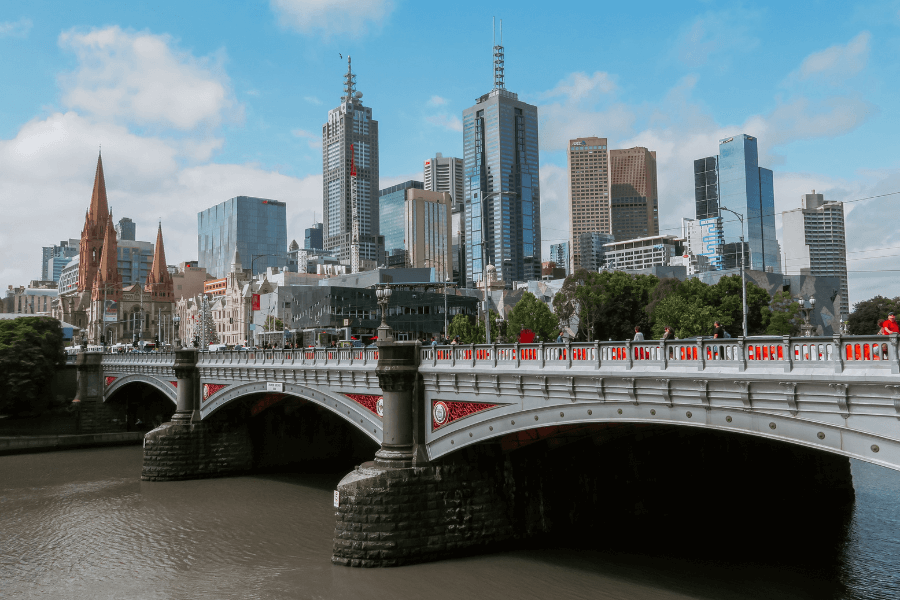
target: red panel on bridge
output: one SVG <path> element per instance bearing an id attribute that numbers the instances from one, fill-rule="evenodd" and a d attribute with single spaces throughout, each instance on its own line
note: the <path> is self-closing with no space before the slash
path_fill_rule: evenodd
<path id="1" fill-rule="evenodd" d="M 436 400 L 432 404 L 433 430 L 436 430 L 453 422 L 479 412 L 500 406 L 497 404 Z"/>
<path id="2" fill-rule="evenodd" d="M 203 385 L 203 400 L 206 401 L 213 395 L 219 391 L 227 386 L 227 384 L 214 384 L 208 383 Z"/>
<path id="3" fill-rule="evenodd" d="M 383 396 L 377 395 L 345 394 L 345 396 L 363 406 L 380 418 L 383 418 Z"/>
<path id="4" fill-rule="evenodd" d="M 178 386 L 178 382 L 176 381 L 170 381 L 170 382 L 173 386 L 173 387 L 177 388 Z"/>
<path id="5" fill-rule="evenodd" d="M 117 378 L 117 377 L 108 376 L 106 377 L 105 378 L 105 384 L 107 387 L 111 385 Z"/>

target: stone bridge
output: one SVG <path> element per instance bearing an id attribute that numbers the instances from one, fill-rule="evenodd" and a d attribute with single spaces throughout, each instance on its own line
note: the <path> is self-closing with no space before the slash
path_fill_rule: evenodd
<path id="1" fill-rule="evenodd" d="M 138 382 L 156 389 L 176 406 L 172 421 L 146 434 L 143 479 L 164 480 L 214 476 L 251 469 L 253 443 L 242 425 L 290 398 L 299 399 L 342 419 L 380 446 L 372 462 L 363 464 L 341 481 L 335 494 L 337 522 L 333 561 L 353 566 L 388 566 L 441 558 L 472 547 L 517 539 L 550 527 L 547 514 L 587 512 L 545 497 L 556 484 L 553 471 L 521 479 L 535 458 L 511 451 L 544 441 L 558 447 L 586 437 L 607 448 L 623 432 L 698 431 L 726 446 L 734 439 L 772 453 L 772 460 L 796 466 L 781 484 L 799 494 L 852 494 L 847 456 L 900 471 L 900 361 L 897 336 L 839 337 L 829 338 L 765 338 L 515 345 L 422 346 L 416 343 L 379 342 L 378 348 L 199 353 L 194 350 L 148 354 L 79 354 L 79 402 L 103 404 Z M 772 474 L 755 471 L 755 464 L 712 464 L 706 468 L 727 467 L 770 486 Z M 676 451 L 669 439 L 656 452 Z M 540 497 L 541 508 L 521 505 Z M 568 465 L 580 464 L 578 454 L 567 457 Z"/>

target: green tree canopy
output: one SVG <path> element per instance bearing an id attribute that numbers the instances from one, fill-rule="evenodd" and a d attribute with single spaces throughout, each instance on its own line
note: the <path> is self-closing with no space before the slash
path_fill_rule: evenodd
<path id="1" fill-rule="evenodd" d="M 769 310 L 764 313 L 764 323 L 766 326 L 766 334 L 771 335 L 789 335 L 794 336 L 799 334 L 802 321 L 798 303 L 791 297 L 789 292 L 785 291 L 778 291 L 770 303 Z"/>
<path id="2" fill-rule="evenodd" d="M 470 315 L 457 314 L 449 324 L 449 336 L 451 340 L 458 335 L 462 344 L 484 344 L 486 339 L 484 323 L 483 320 Z M 499 340 L 499 329 L 498 322 L 499 314 L 495 311 L 491 310 L 489 314 L 489 318 L 491 325 L 491 330 L 492 342 Z"/>
<path id="3" fill-rule="evenodd" d="M 890 312 L 894 312 L 900 317 L 900 297 L 891 299 L 878 295 L 870 299 L 856 303 L 848 319 L 848 333 L 855 335 L 873 335 L 879 332 L 881 322 L 885 320 Z"/>
<path id="4" fill-rule="evenodd" d="M 550 310 L 548 306 L 531 293 L 526 291 L 507 316 L 507 334 L 511 343 L 517 340 L 520 329 L 530 329 L 536 333 L 539 341 L 554 341 L 559 327 L 559 320 Z"/>
<path id="5" fill-rule="evenodd" d="M 0 372 L 4 376 L 0 390 L 0 413 L 13 414 L 40 409 L 48 403 L 46 396 L 47 390 L 56 369 L 65 364 L 65 355 L 63 349 L 63 334 L 59 321 L 48 317 L 23 317 L 10 320 L 0 320 Z"/>

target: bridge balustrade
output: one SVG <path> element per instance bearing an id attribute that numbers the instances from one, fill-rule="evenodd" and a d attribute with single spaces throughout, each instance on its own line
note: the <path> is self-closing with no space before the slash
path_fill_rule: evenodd
<path id="1" fill-rule="evenodd" d="M 505 365 L 548 368 L 619 366 L 626 369 L 654 365 L 663 370 L 671 366 L 694 364 L 700 369 L 719 364 L 751 369 L 774 363 L 788 369 L 810 363 L 828 363 L 842 369 L 864 364 L 869 368 L 875 364 L 897 369 L 897 338 L 880 336 L 861 336 L 826 338 L 791 338 L 770 337 L 662 341 L 577 343 L 571 344 L 528 344 L 442 346 L 423 348 L 421 356 L 423 364 L 472 367 Z"/>
<path id="2" fill-rule="evenodd" d="M 378 360 L 378 348 L 344 348 L 338 349 L 300 348 L 298 349 L 243 351 L 229 351 L 205 352 L 201 353 L 198 362 L 198 366 L 263 366 L 267 365 L 278 366 L 346 365 L 358 364 L 375 366 Z"/>

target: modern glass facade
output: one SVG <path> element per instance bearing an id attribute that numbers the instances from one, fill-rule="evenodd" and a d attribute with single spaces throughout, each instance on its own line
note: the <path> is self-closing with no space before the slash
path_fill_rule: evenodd
<path id="1" fill-rule="evenodd" d="M 714 156 L 694 160 L 696 219 L 700 220 L 719 217 L 718 180 L 718 156 Z"/>
<path id="2" fill-rule="evenodd" d="M 41 280 L 58 282 L 61 271 L 68 263 L 70 259 L 78 256 L 80 249 L 80 239 L 70 239 L 61 241 L 58 245 L 54 245 L 42 248 L 41 275 Z"/>
<path id="3" fill-rule="evenodd" d="M 775 231 L 773 176 L 771 170 L 759 168 L 757 138 L 741 134 L 720 140 L 718 165 L 719 185 L 719 204 L 744 215 L 746 230 L 745 239 L 749 248 L 749 269 L 781 273 L 780 260 Z M 742 234 L 740 221 L 730 215 L 723 218 L 725 240 L 727 244 L 739 243 Z"/>
<path id="4" fill-rule="evenodd" d="M 125 240 L 136 241 L 136 226 L 132 219 L 123 216 L 115 226 L 118 241 L 119 240 Z"/>
<path id="5" fill-rule="evenodd" d="M 384 189 L 379 192 L 379 202 L 378 207 L 379 217 L 380 235 L 384 236 L 384 243 L 386 256 L 399 256 L 395 251 L 406 250 L 405 231 L 405 206 L 407 189 L 424 189 L 424 182 L 411 180 Z"/>
<path id="6" fill-rule="evenodd" d="M 538 134 L 538 108 L 518 100 L 517 95 L 498 86 L 490 92 L 477 99 L 475 105 L 463 112 L 466 262 L 466 286 L 475 287 L 487 265 L 495 265 L 497 277 L 509 286 L 512 282 L 541 279 L 541 242 Z"/>
<path id="7" fill-rule="evenodd" d="M 148 242 L 125 240 L 120 240 L 117 244 L 117 267 L 122 279 L 123 286 L 128 286 L 134 284 L 144 285 L 152 266 L 154 251 L 154 244 Z"/>
<path id="8" fill-rule="evenodd" d="M 305 229 L 304 240 L 304 249 L 311 250 L 320 250 L 324 248 L 323 241 L 323 223 L 315 223 L 313 227 Z"/>
<path id="9" fill-rule="evenodd" d="M 570 275 L 570 245 L 568 241 L 550 245 L 550 255 L 549 260 L 556 263 L 557 267 L 561 267 L 565 269 L 566 276 Z"/>
<path id="10" fill-rule="evenodd" d="M 636 147 L 628 149 L 609 150 L 610 176 L 610 210 L 611 232 L 617 241 L 659 235 L 658 198 L 656 152 L 642 147 Z"/>
<path id="11" fill-rule="evenodd" d="M 230 271 L 230 264 L 236 247 L 246 268 L 253 268 L 254 274 L 264 272 L 267 267 L 279 267 L 287 264 L 286 206 L 284 202 L 252 197 L 238 196 L 198 213 L 198 251 L 199 265 L 215 278 L 223 277 Z M 253 258 L 269 255 L 254 261 Z"/>

